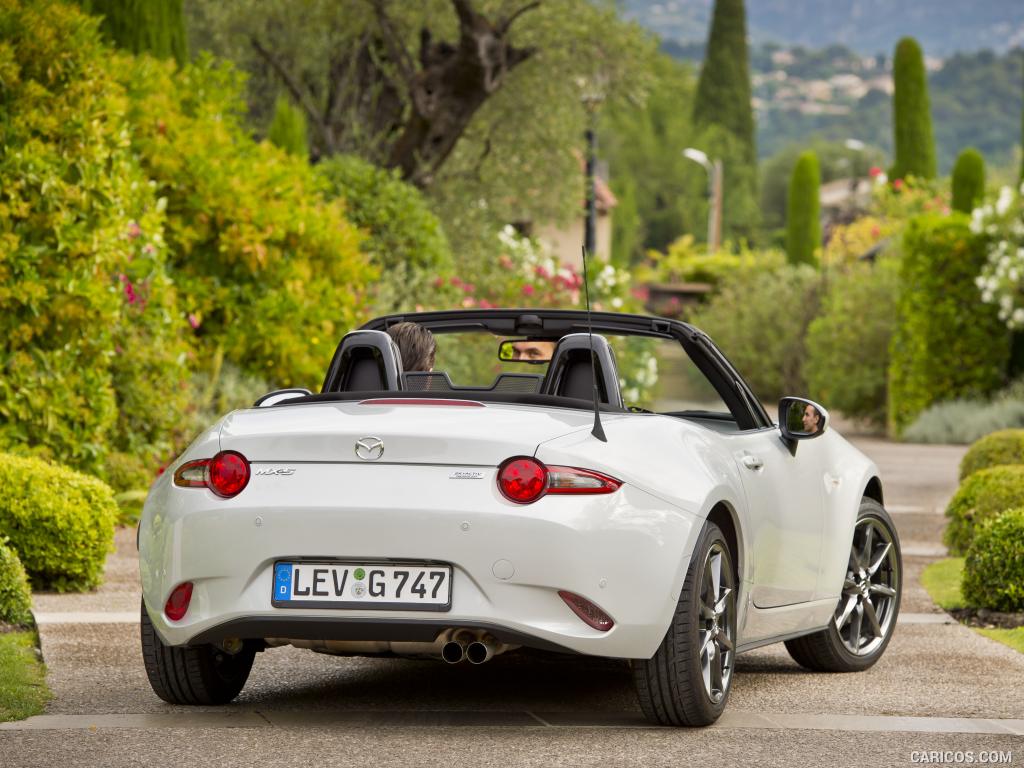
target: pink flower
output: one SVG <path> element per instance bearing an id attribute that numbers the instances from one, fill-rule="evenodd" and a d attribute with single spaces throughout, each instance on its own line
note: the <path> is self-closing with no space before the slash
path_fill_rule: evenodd
<path id="1" fill-rule="evenodd" d="M 525 296 L 533 296 L 535 292 L 534 286 L 530 284 L 527 284 L 522 287 L 522 294 Z"/>
<path id="2" fill-rule="evenodd" d="M 451 276 L 450 281 L 451 285 L 457 287 L 462 285 L 462 281 L 460 280 L 458 276 Z"/>
<path id="3" fill-rule="evenodd" d="M 489 301 L 485 299 L 481 299 L 479 302 L 479 307 L 483 309 L 490 309 L 496 306 Z"/>
<path id="4" fill-rule="evenodd" d="M 899 191 L 904 187 L 904 183 L 902 179 L 895 179 L 892 183 L 893 188 L 897 191 Z"/>
<path id="5" fill-rule="evenodd" d="M 433 282 L 434 288 L 442 288 L 445 283 L 445 279 L 442 277 L 437 277 Z"/>
<path id="6" fill-rule="evenodd" d="M 129 280 L 123 276 L 124 292 L 127 300 L 129 304 L 134 305 L 138 299 L 133 286 Z"/>
<path id="7" fill-rule="evenodd" d="M 876 166 L 872 166 L 869 171 L 869 177 L 874 178 L 878 176 L 882 173 L 882 169 Z"/>
<path id="8" fill-rule="evenodd" d="M 462 300 L 461 306 L 464 308 L 471 308 L 476 304 L 475 300 L 471 297 L 467 297 Z"/>
<path id="9" fill-rule="evenodd" d="M 505 269 L 510 269 L 514 266 L 511 258 L 506 255 L 501 255 L 499 258 L 499 264 Z"/>
<path id="10" fill-rule="evenodd" d="M 190 327 L 194 330 L 198 329 L 201 323 L 198 317 L 195 313 L 189 313 L 188 320 Z"/>
<path id="11" fill-rule="evenodd" d="M 156 248 L 151 244 L 147 244 L 143 247 L 142 251 L 148 255 L 154 255 Z"/>
<path id="12" fill-rule="evenodd" d="M 140 236 L 142 232 L 141 228 L 136 221 L 131 221 L 128 226 L 128 230 L 127 233 L 128 237 L 134 239 Z"/>
<path id="13" fill-rule="evenodd" d="M 542 279 L 548 279 L 550 276 L 546 269 L 542 266 L 538 265 L 535 269 L 535 274 Z"/>
<path id="14" fill-rule="evenodd" d="M 873 239 L 878 239 L 880 236 L 880 228 L 878 225 L 874 225 L 871 231 L 871 235 Z"/>
<path id="15" fill-rule="evenodd" d="M 475 293 L 475 285 L 468 283 L 464 283 L 462 287 L 465 293 L 470 294 Z"/>
<path id="16" fill-rule="evenodd" d="M 645 287 L 638 287 L 633 289 L 632 289 L 631 293 L 633 297 L 641 301 L 646 301 L 649 297 L 649 290 Z"/>

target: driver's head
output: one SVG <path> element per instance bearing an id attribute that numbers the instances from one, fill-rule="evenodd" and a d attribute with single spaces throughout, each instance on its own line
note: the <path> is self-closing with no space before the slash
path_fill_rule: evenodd
<path id="1" fill-rule="evenodd" d="M 512 342 L 513 352 L 512 360 L 517 361 L 531 361 L 540 362 L 550 360 L 554 350 L 555 342 L 551 341 L 537 340 L 521 340 Z"/>
<path id="2" fill-rule="evenodd" d="M 805 432 L 812 433 L 817 432 L 819 428 L 821 420 L 821 415 L 817 409 L 812 405 L 808 404 L 805 407 L 802 417 L 803 426 Z"/>
<path id="3" fill-rule="evenodd" d="M 418 324 L 409 322 L 402 322 L 388 327 L 387 332 L 397 344 L 402 358 L 403 370 L 407 372 L 426 371 L 432 371 L 435 362 L 436 342 L 431 332 Z"/>

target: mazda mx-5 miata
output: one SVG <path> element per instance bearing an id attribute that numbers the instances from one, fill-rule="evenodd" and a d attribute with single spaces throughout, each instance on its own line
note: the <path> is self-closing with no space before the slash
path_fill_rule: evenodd
<path id="1" fill-rule="evenodd" d="M 284 389 L 227 415 L 199 436 L 151 487 L 138 530 L 143 595 L 141 639 L 148 678 L 159 697 L 176 704 L 223 704 L 240 694 L 258 652 L 284 644 L 336 655 L 395 655 L 479 664 L 520 647 L 619 659 L 631 665 L 641 710 L 656 724 L 703 725 L 714 722 L 726 706 L 738 653 L 781 641 L 799 664 L 812 670 L 857 671 L 876 663 L 893 635 L 900 603 L 902 568 L 897 532 L 883 505 L 882 485 L 875 465 L 830 428 L 824 407 L 794 396 L 782 399 L 776 424 L 734 367 L 703 332 L 677 320 L 604 312 L 508 309 L 417 313 L 377 318 L 340 340 L 319 394 Z M 387 328 L 408 321 L 432 331 L 437 347 L 433 370 L 408 372 Z"/>

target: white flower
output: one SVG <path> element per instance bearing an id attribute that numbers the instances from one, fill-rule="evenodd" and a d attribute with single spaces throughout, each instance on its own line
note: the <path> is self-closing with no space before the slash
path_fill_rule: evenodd
<path id="1" fill-rule="evenodd" d="M 1019 325 L 1024 324 L 1024 308 L 1018 308 L 1014 310 L 1012 316 L 1012 320 L 1015 324 Z"/>
<path id="2" fill-rule="evenodd" d="M 1013 307 L 1013 301 L 1011 296 L 1005 294 L 1001 296 L 999 301 L 1001 309 L 1008 313 Z"/>
<path id="3" fill-rule="evenodd" d="M 993 293 L 987 290 L 983 291 L 981 296 L 983 303 L 991 304 L 993 300 Z"/>
<path id="4" fill-rule="evenodd" d="M 996 211 L 999 216 L 1003 216 L 1008 210 L 1013 201 L 1014 196 L 1012 190 L 1007 186 L 1003 186 L 1000 190 L 996 205 Z"/>
<path id="5" fill-rule="evenodd" d="M 875 178 L 875 185 L 879 186 L 887 184 L 888 180 L 887 174 L 883 173 L 878 174 Z"/>
<path id="6" fill-rule="evenodd" d="M 623 305 L 623 299 L 619 297 L 613 297 L 611 300 L 611 306 L 615 309 L 620 309 Z"/>
<path id="7" fill-rule="evenodd" d="M 979 276 L 975 278 L 975 282 L 976 286 L 980 289 L 984 289 L 986 283 L 986 279 L 983 275 L 979 275 Z"/>
<path id="8" fill-rule="evenodd" d="M 1009 279 L 1014 282 L 1018 282 L 1018 271 L 1014 268 L 1010 268 L 1007 275 Z"/>

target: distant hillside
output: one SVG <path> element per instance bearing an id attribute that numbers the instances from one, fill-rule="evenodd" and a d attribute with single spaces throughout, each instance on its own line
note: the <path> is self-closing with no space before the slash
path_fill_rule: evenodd
<path id="1" fill-rule="evenodd" d="M 864 55 L 889 54 L 900 37 L 910 35 L 916 37 L 928 56 L 946 57 L 956 52 L 986 49 L 1005 51 L 1024 44 L 1024 0 L 836 0 L 748 0 L 747 5 L 750 34 L 754 42 L 776 42 L 788 46 L 800 45 L 812 48 L 823 48 L 832 44 L 845 45 Z M 712 0 L 619 0 L 624 13 L 667 40 L 682 43 L 702 42 L 707 36 Z"/>

